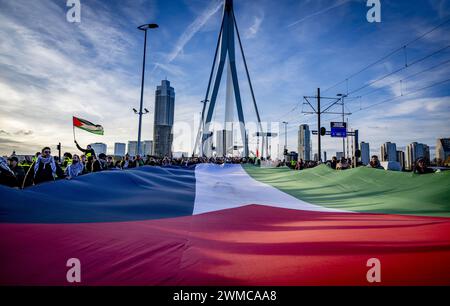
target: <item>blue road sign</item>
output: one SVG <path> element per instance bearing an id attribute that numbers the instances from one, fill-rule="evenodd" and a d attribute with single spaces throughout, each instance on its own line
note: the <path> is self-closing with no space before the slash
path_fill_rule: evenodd
<path id="1" fill-rule="evenodd" d="M 331 127 L 331 137 L 338 137 L 343 138 L 347 137 L 347 127 L 346 122 L 332 122 L 330 123 Z"/>

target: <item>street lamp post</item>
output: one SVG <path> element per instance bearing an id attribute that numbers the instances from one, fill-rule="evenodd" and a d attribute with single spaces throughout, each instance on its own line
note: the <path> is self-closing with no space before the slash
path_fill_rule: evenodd
<path id="1" fill-rule="evenodd" d="M 146 54 L 147 32 L 148 29 L 153 29 L 158 28 L 158 24 L 146 24 L 139 26 L 138 29 L 145 32 L 144 44 L 143 63 L 142 73 L 141 86 L 140 107 L 139 112 L 138 112 L 134 109 L 133 109 L 135 113 L 139 115 L 138 137 L 137 148 L 137 154 L 141 154 L 141 137 L 142 119 L 142 115 L 148 113 L 148 109 L 144 109 L 145 112 L 143 112 L 143 100 L 144 88 L 145 70 Z"/>

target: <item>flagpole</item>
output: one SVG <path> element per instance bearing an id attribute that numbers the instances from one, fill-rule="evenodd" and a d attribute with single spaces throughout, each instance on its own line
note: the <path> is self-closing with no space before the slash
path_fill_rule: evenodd
<path id="1" fill-rule="evenodd" d="M 75 126 L 73 123 L 73 132 L 74 142 L 76 142 L 75 133 Z"/>

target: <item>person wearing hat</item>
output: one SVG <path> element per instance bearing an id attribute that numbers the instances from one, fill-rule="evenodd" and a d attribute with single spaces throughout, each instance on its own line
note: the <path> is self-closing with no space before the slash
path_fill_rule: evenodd
<path id="1" fill-rule="evenodd" d="M 19 161 L 17 157 L 18 156 L 12 156 L 8 158 L 8 161 L 9 167 L 14 174 L 16 178 L 17 184 L 18 185 L 14 187 L 21 187 L 24 180 L 25 174 L 25 172 L 22 166 L 19 165 Z"/>

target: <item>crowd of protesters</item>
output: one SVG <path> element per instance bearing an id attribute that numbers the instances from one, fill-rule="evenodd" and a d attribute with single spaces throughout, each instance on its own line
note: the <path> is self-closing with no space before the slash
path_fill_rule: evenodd
<path id="1" fill-rule="evenodd" d="M 249 158 L 250 159 L 235 157 L 230 158 L 216 157 L 207 158 L 199 157 L 189 157 L 173 158 L 167 157 L 161 158 L 149 155 L 142 157 L 141 155 L 131 156 L 128 154 L 119 158 L 101 153 L 97 155 L 92 147 L 89 145 L 85 148 L 80 147 L 78 143 L 76 143 L 77 148 L 81 151 L 81 154 L 64 153 L 60 160 L 57 156 L 53 156 L 50 147 L 45 147 L 31 158 L 27 155 L 24 160 L 20 162 L 18 157 L 14 154 L 6 158 L 0 156 L 0 185 L 23 188 L 49 181 L 64 179 L 70 180 L 78 176 L 101 171 L 112 170 L 129 169 L 144 166 L 176 166 L 187 167 L 201 163 L 214 163 L 218 164 L 229 163 L 255 163 L 255 159 Z"/>
<path id="2" fill-rule="evenodd" d="M 344 170 L 352 168 L 356 166 L 356 167 L 363 166 L 359 161 L 355 166 L 351 158 L 347 158 L 343 157 L 338 161 L 336 157 L 333 156 L 332 160 L 326 163 L 328 166 L 335 170 Z M 434 173 L 435 171 L 431 168 L 428 167 L 426 162 L 424 158 L 418 158 L 414 164 L 413 171 L 414 173 L 419 174 Z M 381 164 L 377 155 L 373 155 L 370 161 L 367 165 L 367 167 L 377 169 L 385 169 Z"/>
<path id="3" fill-rule="evenodd" d="M 201 163 L 213 163 L 217 164 L 230 163 L 238 164 L 247 163 L 261 165 L 267 162 L 267 160 L 256 158 L 224 157 L 189 157 L 173 158 L 167 157 L 161 158 L 148 155 L 144 157 L 139 155 L 131 156 L 128 154 L 122 157 L 118 158 L 101 153 L 97 155 L 94 150 L 90 145 L 83 149 L 76 141 L 75 143 L 78 149 L 82 154 L 77 154 L 65 153 L 61 159 L 56 156 L 52 156 L 50 147 L 45 147 L 31 158 L 26 156 L 24 160 L 20 162 L 17 156 L 14 154 L 7 158 L 0 157 L 0 185 L 4 185 L 12 187 L 23 188 L 42 183 L 59 179 L 72 179 L 78 176 L 94 172 L 98 172 L 107 170 L 128 169 L 144 166 L 160 166 L 164 167 L 171 166 L 189 167 Z M 302 170 L 315 167 L 322 163 L 315 161 L 305 161 L 299 159 L 297 160 L 283 161 L 279 160 L 275 163 L 271 160 L 271 166 L 280 167 L 286 166 L 295 170 Z M 335 156 L 329 161 L 325 162 L 326 165 L 335 170 L 345 170 L 355 166 L 351 159 L 342 157 L 339 162 Z M 423 158 L 417 160 L 414 170 L 415 173 L 422 174 L 435 172 L 432 169 L 427 167 Z M 379 169 L 383 169 L 377 156 L 373 155 L 367 167 Z"/>

